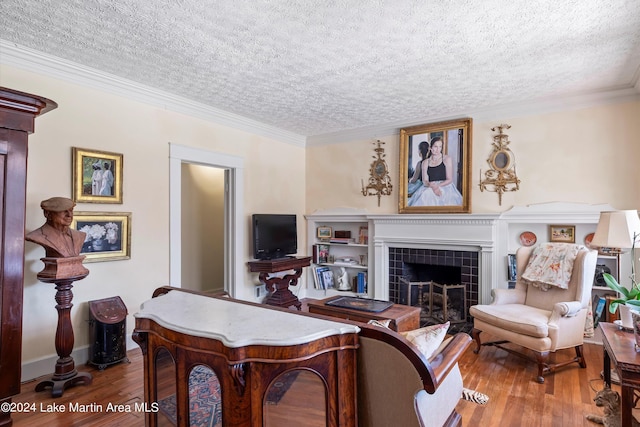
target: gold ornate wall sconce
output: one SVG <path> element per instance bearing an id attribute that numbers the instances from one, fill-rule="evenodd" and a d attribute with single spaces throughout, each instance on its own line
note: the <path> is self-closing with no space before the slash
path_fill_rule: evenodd
<path id="1" fill-rule="evenodd" d="M 481 192 L 485 190 L 490 191 L 497 192 L 499 199 L 499 205 L 501 205 L 503 192 L 511 191 L 515 191 L 519 190 L 520 179 L 516 175 L 515 158 L 513 152 L 508 148 L 509 142 L 508 135 L 502 132 L 512 126 L 506 124 L 502 124 L 490 129 L 499 133 L 493 136 L 493 151 L 487 161 L 490 167 L 484 174 L 484 181 L 482 171 L 480 169 L 480 182 L 479 184 Z"/>
<path id="2" fill-rule="evenodd" d="M 362 192 L 363 196 L 378 196 L 378 206 L 380 206 L 380 200 L 382 195 L 391 195 L 392 187 L 387 164 L 385 160 L 384 148 L 381 146 L 386 143 L 378 140 L 372 144 L 377 145 L 374 149 L 376 155 L 372 156 L 375 160 L 371 163 L 370 170 L 370 176 L 368 180 L 368 185 L 364 187 L 364 182 L 362 179 Z"/>

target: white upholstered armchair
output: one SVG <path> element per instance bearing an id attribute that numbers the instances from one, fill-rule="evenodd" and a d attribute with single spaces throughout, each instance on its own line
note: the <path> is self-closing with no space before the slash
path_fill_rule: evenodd
<path id="1" fill-rule="evenodd" d="M 482 345 L 494 345 L 512 353 L 521 354 L 512 348 L 501 345 L 509 342 L 533 351 L 538 365 L 537 382 L 544 383 L 543 375 L 553 371 L 557 368 L 576 362 L 582 367 L 587 367 L 582 352 L 585 323 L 591 294 L 597 256 L 597 252 L 585 248 L 579 249 L 574 261 L 566 290 L 552 285 L 546 290 L 542 287 L 535 286 L 521 279 L 535 247 L 522 247 L 516 252 L 517 266 L 517 280 L 515 289 L 496 289 L 492 290 L 493 302 L 488 305 L 478 305 L 470 307 L 470 313 L 474 318 L 474 327 L 472 334 L 476 344 L 475 354 L 479 352 Z M 571 347 L 575 347 L 576 357 L 571 359 L 553 364 L 549 363 L 548 357 L 550 352 Z M 481 343 L 481 335 L 484 332 L 499 340 L 493 342 Z"/>

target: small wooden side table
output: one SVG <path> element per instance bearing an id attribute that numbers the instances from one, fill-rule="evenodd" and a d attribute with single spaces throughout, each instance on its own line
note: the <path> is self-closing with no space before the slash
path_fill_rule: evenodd
<path id="1" fill-rule="evenodd" d="M 301 303 L 297 297 L 290 291 L 289 286 L 296 286 L 304 267 L 310 266 L 311 261 L 311 257 L 289 257 L 280 259 L 250 261 L 248 264 L 251 272 L 259 272 L 259 280 L 263 283 L 270 294 L 264 303 L 271 305 L 286 308 L 294 306 L 299 310 L 301 309 Z M 285 271 L 294 270 L 294 274 L 287 274 L 282 277 L 275 276 L 270 278 L 271 274 Z"/>
<path id="2" fill-rule="evenodd" d="M 389 328 L 397 332 L 402 332 L 420 328 L 420 318 L 421 308 L 417 307 L 398 304 L 394 304 L 388 309 L 381 312 L 369 312 L 328 305 L 325 303 L 341 296 L 337 296 L 321 300 L 311 300 L 307 303 L 309 312 L 329 316 L 366 323 L 370 320 L 391 320 Z"/>
<path id="3" fill-rule="evenodd" d="M 633 417 L 632 412 L 633 407 L 634 393 L 633 389 L 640 389 L 640 353 L 635 350 L 635 338 L 634 333 L 621 330 L 616 324 L 600 322 L 599 325 L 601 329 L 603 337 L 604 359 L 604 379 L 607 386 L 611 387 L 611 361 L 613 361 L 616 369 L 620 378 L 621 388 L 621 400 L 622 426 L 631 426 Z"/>

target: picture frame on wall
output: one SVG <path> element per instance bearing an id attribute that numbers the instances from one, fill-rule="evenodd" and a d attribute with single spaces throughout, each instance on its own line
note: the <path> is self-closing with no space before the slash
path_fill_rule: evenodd
<path id="1" fill-rule="evenodd" d="M 455 120 L 416 126 L 400 129 L 400 146 L 399 213 L 469 213 L 471 209 L 471 168 L 472 118 Z"/>
<path id="2" fill-rule="evenodd" d="M 115 212 L 75 212 L 71 227 L 72 228 L 86 233 L 85 242 L 79 255 L 86 255 L 84 262 L 95 262 L 110 261 L 130 259 L 131 255 L 131 213 Z"/>
<path id="3" fill-rule="evenodd" d="M 550 225 L 549 228 L 549 242 L 571 243 L 575 243 L 575 225 Z"/>
<path id="4" fill-rule="evenodd" d="M 123 154 L 117 153 L 72 147 L 72 162 L 73 200 L 79 203 L 104 203 L 123 204 Z"/>

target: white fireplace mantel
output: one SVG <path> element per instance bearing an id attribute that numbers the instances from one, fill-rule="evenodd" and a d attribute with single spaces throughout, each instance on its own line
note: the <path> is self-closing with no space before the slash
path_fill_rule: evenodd
<path id="1" fill-rule="evenodd" d="M 379 299 L 389 299 L 389 248 L 411 248 L 478 252 L 479 264 L 479 296 L 481 301 L 490 301 L 494 272 L 497 266 L 496 246 L 499 214 L 440 214 L 436 215 L 368 215 L 370 229 L 369 233 L 374 255 L 373 288 L 373 297 Z"/>
<path id="2" fill-rule="evenodd" d="M 551 202 L 522 206 L 516 206 L 502 213 L 442 214 L 417 215 L 411 214 L 395 214 L 379 215 L 356 209 L 340 208 L 314 213 L 315 218 L 355 218 L 368 223 L 370 269 L 369 278 L 373 298 L 387 300 L 389 296 L 389 248 L 406 248 L 469 251 L 477 252 L 479 263 L 479 284 L 478 295 L 480 303 L 491 303 L 491 289 L 507 286 L 506 254 L 515 252 L 520 245 L 519 236 L 523 231 L 536 231 L 539 243 L 548 240 L 548 224 L 576 224 L 576 243 L 580 244 L 584 236 L 594 231 L 601 211 L 616 210 L 609 205 L 560 202 Z"/>

